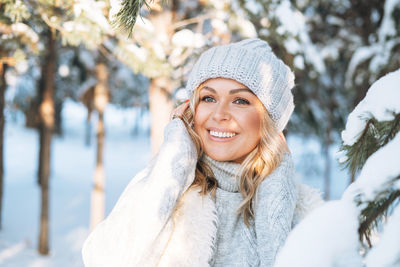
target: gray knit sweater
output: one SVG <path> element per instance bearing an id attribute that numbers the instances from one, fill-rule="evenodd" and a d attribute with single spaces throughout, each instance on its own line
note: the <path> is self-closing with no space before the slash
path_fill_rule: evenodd
<path id="1" fill-rule="evenodd" d="M 302 199 L 301 194 L 297 195 L 296 186 L 292 179 L 293 175 L 293 166 L 290 154 L 286 154 L 281 164 L 259 186 L 254 207 L 255 219 L 250 222 L 252 227 L 248 228 L 244 225 L 243 218 L 235 213 L 242 199 L 234 178 L 239 165 L 227 162 L 217 162 L 209 158 L 204 159 L 211 167 L 219 185 L 216 195 L 215 203 L 211 198 L 200 196 L 196 190 L 188 190 L 189 185 L 193 182 L 197 160 L 195 147 L 181 120 L 175 119 L 166 127 L 165 141 L 158 155 L 147 168 L 138 174 L 129 184 L 108 217 L 94 229 L 85 242 L 82 253 L 85 267 L 124 267 L 133 266 L 148 267 L 161 266 L 165 267 L 176 266 L 200 267 L 209 266 L 273 266 L 277 253 L 282 246 L 292 226 L 293 217 L 303 217 L 294 215 L 297 198 Z M 300 215 L 304 215 L 311 205 L 299 205 Z M 171 216 L 176 208 L 179 212 L 176 218 Z M 304 192 L 308 195 L 309 191 L 299 190 Z"/>
<path id="2" fill-rule="evenodd" d="M 218 162 L 205 155 L 203 159 L 212 169 L 214 175 L 218 182 L 218 186 L 216 194 L 216 206 L 219 220 L 214 255 L 211 264 L 213 266 L 273 266 L 277 253 L 284 243 L 287 236 L 291 229 L 292 221 L 297 199 L 296 185 L 293 180 L 293 166 L 290 154 L 286 153 L 279 167 L 272 172 L 261 184 L 258 190 L 257 199 L 254 206 L 255 219 L 250 221 L 250 226 L 249 228 L 244 224 L 243 217 L 236 214 L 237 209 L 243 199 L 241 194 L 238 192 L 239 186 L 235 177 L 241 165 L 228 162 Z"/>

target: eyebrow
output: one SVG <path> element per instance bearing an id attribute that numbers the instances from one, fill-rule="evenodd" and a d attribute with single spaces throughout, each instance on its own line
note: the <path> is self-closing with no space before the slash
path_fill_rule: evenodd
<path id="1" fill-rule="evenodd" d="M 254 94 L 250 89 L 246 88 L 236 88 L 238 89 L 234 89 L 230 90 L 229 94 L 235 94 L 241 92 L 248 92 L 254 95 Z M 214 93 L 217 93 L 215 89 L 207 86 L 205 86 L 201 89 L 205 89 L 210 91 Z"/>

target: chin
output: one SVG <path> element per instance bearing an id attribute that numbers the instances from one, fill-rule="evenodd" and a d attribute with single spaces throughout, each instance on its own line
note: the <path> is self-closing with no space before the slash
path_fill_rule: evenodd
<path id="1" fill-rule="evenodd" d="M 231 155 L 227 155 L 226 153 L 217 153 L 209 152 L 205 151 L 205 154 L 214 160 L 219 161 L 235 161 L 242 157 L 239 157 Z"/>

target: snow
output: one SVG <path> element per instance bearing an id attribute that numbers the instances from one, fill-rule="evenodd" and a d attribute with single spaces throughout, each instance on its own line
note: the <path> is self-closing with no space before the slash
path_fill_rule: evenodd
<path id="1" fill-rule="evenodd" d="M 147 61 L 148 53 L 148 52 L 144 47 L 140 47 L 135 44 L 131 43 L 126 45 L 126 49 L 134 55 L 139 61 L 143 62 L 143 63 Z"/>
<path id="2" fill-rule="evenodd" d="M 214 30 L 215 30 L 219 33 L 226 33 L 228 30 L 228 28 L 226 24 L 222 19 L 215 18 L 211 20 L 211 24 Z"/>
<path id="3" fill-rule="evenodd" d="M 198 48 L 204 46 L 205 42 L 203 35 L 199 33 L 195 33 L 192 31 L 188 29 L 184 29 L 175 33 L 172 37 L 172 44 L 177 47 L 181 47 Z"/>
<path id="4" fill-rule="evenodd" d="M 366 205 L 357 206 L 355 201 L 356 197 L 365 203 L 375 198 L 377 194 L 391 185 L 391 181 L 400 174 L 400 166 L 398 162 L 398 154 L 400 150 L 400 132 L 394 139 L 371 156 L 364 166 L 359 177 L 351 186 L 347 188 L 340 200 L 330 201 L 316 209 L 294 228 L 290 234 L 284 246 L 278 255 L 275 267 L 304 266 L 312 267 L 327 266 L 363 266 L 360 254 L 358 231 L 358 220 L 360 212 Z M 371 266 L 394 266 L 387 263 L 398 261 L 399 250 L 398 233 L 399 214 L 400 205 L 395 213 L 389 220 L 379 246 L 371 252 L 370 258 Z"/>
<path id="5" fill-rule="evenodd" d="M 39 41 L 39 37 L 37 33 L 34 31 L 27 25 L 23 23 L 16 23 L 11 25 L 11 29 L 14 34 L 23 34 L 30 38 L 32 43 L 36 43 Z"/>
<path id="6" fill-rule="evenodd" d="M 308 62 L 313 65 L 316 70 L 320 73 L 324 73 L 326 69 L 325 65 L 321 57 L 317 47 L 313 44 L 308 33 L 306 25 L 306 19 L 302 13 L 294 8 L 288 0 L 283 0 L 279 5 L 275 11 L 275 17 L 281 22 L 281 26 L 277 27 L 277 31 L 280 35 L 284 35 L 286 33 L 294 37 L 298 37 L 300 43 L 298 47 L 291 43 L 285 43 L 285 47 L 290 51 L 295 51 L 301 48 L 301 50 L 304 54 L 304 59 Z"/>
<path id="7" fill-rule="evenodd" d="M 38 137 L 37 132 L 23 127 L 23 121 L 15 122 L 7 120 L 5 138 L 5 178 L 3 228 L 0 232 L 0 266 L 17 267 L 82 267 L 81 247 L 88 234 L 90 199 L 95 162 L 94 138 L 91 147 L 84 147 L 84 132 L 86 112 L 83 106 L 67 100 L 63 110 L 65 134 L 63 138 L 57 137 L 53 139 L 51 180 L 50 185 L 50 256 L 39 256 L 36 251 L 39 228 L 38 220 L 40 191 L 36 183 L 37 175 Z M 107 108 L 105 114 L 106 131 L 105 154 L 106 186 L 106 213 L 108 214 L 129 181 L 137 172 L 145 167 L 151 156 L 151 152 L 147 128 L 141 130 L 141 135 L 132 136 L 132 122 L 137 118 L 135 109 L 121 110 L 110 104 Z M 310 185 L 323 189 L 321 149 L 317 140 L 292 135 L 288 137 L 288 143 L 293 155 L 297 178 Z M 339 198 L 347 184 L 347 175 L 332 158 L 333 176 L 331 194 L 334 198 Z M 148 125 L 148 119 L 145 115 L 143 125 Z M 95 117 L 91 128 L 95 130 Z M 331 150 L 338 150 L 337 146 Z"/>
<path id="8" fill-rule="evenodd" d="M 293 62 L 295 67 L 299 69 L 304 69 L 305 65 L 304 64 L 304 58 L 300 55 L 296 55 L 294 58 L 294 62 Z"/>
<path id="9" fill-rule="evenodd" d="M 5 176 L 3 228 L 0 232 L 0 265 L 14 267 L 67 267 L 82 266 L 81 255 L 81 247 L 88 234 L 89 220 L 90 197 L 95 160 L 94 133 L 91 147 L 84 147 L 84 123 L 86 116 L 85 108 L 68 100 L 63 109 L 65 134 L 63 138 L 57 137 L 53 138 L 52 161 L 52 169 L 50 187 L 50 255 L 46 257 L 39 256 L 36 251 L 39 228 L 39 200 L 40 192 L 36 183 L 38 144 L 38 136 L 36 131 L 25 129 L 22 121 L 15 123 L 7 121 L 6 125 L 5 154 Z M 146 165 L 151 156 L 149 139 L 147 135 L 132 136 L 132 119 L 136 113 L 135 109 L 121 110 L 109 105 L 105 112 L 106 130 L 107 139 L 105 145 L 106 195 L 106 213 L 110 211 L 124 188 L 133 176 Z"/>
<path id="10" fill-rule="evenodd" d="M 292 36 L 297 36 L 304 30 L 305 26 L 305 19 L 301 12 L 297 12 L 292 10 L 290 1 L 284 0 L 278 7 L 276 10 L 276 17 L 279 18 L 283 26 L 285 31 L 289 32 Z"/>
<path id="11" fill-rule="evenodd" d="M 400 223 L 400 205 L 398 205 L 389 219 L 378 244 L 368 253 L 366 260 L 366 267 L 389 267 L 398 265 L 400 261 L 400 241 L 399 243 L 400 229 L 399 227 Z"/>
<path id="12" fill-rule="evenodd" d="M 380 227 L 384 229 L 382 237 L 374 239 L 374 246 L 367 255 L 366 259 L 362 259 L 361 249 L 358 231 L 360 214 L 369 202 L 379 200 L 383 193 L 397 189 L 400 183 L 397 179 L 400 173 L 399 157 L 400 145 L 400 133 L 397 133 L 393 139 L 369 157 L 363 167 L 358 178 L 345 191 L 340 200 L 329 201 L 309 214 L 303 221 L 299 223 L 289 235 L 285 244 L 278 255 L 275 267 L 302 266 L 316 267 L 321 266 L 364 266 L 365 261 L 367 266 L 397 266 L 399 262 L 400 246 L 398 237 L 400 232 L 398 226 L 400 222 L 400 207 L 397 202 L 394 212 L 386 224 Z M 397 87 L 400 81 L 400 70 L 385 76 L 372 85 L 366 96 L 349 116 L 343 138 L 345 143 L 352 145 L 359 138 L 360 124 L 366 124 L 360 116 L 368 111 L 379 120 L 393 120 L 393 115 L 387 112 L 387 109 L 400 113 L 400 91 Z M 338 152 L 337 157 L 343 157 Z"/>
<path id="13" fill-rule="evenodd" d="M 387 37 L 396 35 L 396 29 L 395 24 L 393 20 L 392 13 L 393 12 L 396 5 L 400 5 L 400 0 L 386 0 L 384 6 L 384 15 L 382 20 L 381 25 L 378 31 L 379 40 L 380 42 L 384 42 Z"/>
<path id="14" fill-rule="evenodd" d="M 370 62 L 369 66 L 369 70 L 373 73 L 379 73 L 379 69 L 386 66 L 390 61 L 391 53 L 392 49 L 398 44 L 400 43 L 400 38 L 394 38 L 386 42 L 377 44 L 375 50 L 376 52 Z M 375 77 L 374 75 L 371 77 Z"/>
<path id="15" fill-rule="evenodd" d="M 245 8 L 249 10 L 252 14 L 256 15 L 261 13 L 263 10 L 263 9 L 262 5 L 258 2 L 254 0 L 247 0 L 249 1 L 245 1 Z"/>
<path id="16" fill-rule="evenodd" d="M 105 2 L 100 1 L 88 0 L 81 0 L 75 2 L 73 7 L 75 16 L 78 17 L 83 13 L 89 19 L 95 23 L 102 28 L 102 30 L 106 32 L 107 33 L 111 33 L 112 30 L 110 25 L 107 19 L 103 14 L 102 10 L 104 7 Z"/>
<path id="17" fill-rule="evenodd" d="M 144 17 L 140 17 L 140 19 L 137 19 L 135 25 L 135 31 L 139 30 L 140 31 L 148 32 L 149 33 L 153 33 L 155 32 L 155 28 L 151 21 L 148 19 Z"/>
<path id="18" fill-rule="evenodd" d="M 376 74 L 380 72 L 381 69 L 385 67 L 390 60 L 392 49 L 400 43 L 400 39 L 396 35 L 396 30 L 395 23 L 393 20 L 395 7 L 400 5 L 400 0 L 386 0 L 384 6 L 384 14 L 378 32 L 378 40 L 372 39 L 370 41 L 371 45 L 367 46 L 363 46 L 356 49 L 350 61 L 348 69 L 346 72 L 346 79 L 345 84 L 347 87 L 351 86 L 353 77 L 356 69 L 360 64 L 370 59 L 369 66 L 369 70 L 371 73 L 371 82 L 376 79 Z M 356 84 L 361 83 L 364 78 L 360 76 L 355 78 Z M 372 18 L 373 20 L 375 16 L 373 12 Z"/>
<path id="19" fill-rule="evenodd" d="M 110 2 L 109 2 L 111 7 L 109 13 L 109 20 L 112 21 L 114 20 L 116 15 L 117 15 L 120 10 L 122 6 L 122 0 L 110 0 Z"/>
<path id="20" fill-rule="evenodd" d="M 15 68 L 17 70 L 18 74 L 22 74 L 26 72 L 28 70 L 29 66 L 28 62 L 26 61 L 28 60 L 21 60 L 16 63 Z"/>
<path id="21" fill-rule="evenodd" d="M 400 84 L 400 70 L 388 74 L 381 78 L 373 84 L 368 91 L 366 96 L 349 115 L 348 118 L 345 129 L 342 133 L 342 138 L 345 145 L 352 145 L 357 141 L 365 127 L 366 123 L 365 118 L 370 114 L 378 120 L 381 121 L 386 121 L 394 119 L 392 112 L 400 113 L 400 89 L 398 85 Z"/>
<path id="22" fill-rule="evenodd" d="M 152 45 L 152 47 L 153 51 L 157 58 L 161 60 L 165 60 L 166 59 L 166 55 L 163 47 L 159 42 L 154 42 Z"/>
<path id="23" fill-rule="evenodd" d="M 238 28 L 242 38 L 256 38 L 257 36 L 257 32 L 255 26 L 248 20 L 240 16 L 237 16 L 234 23 L 237 28 Z M 232 21 L 232 16 L 230 19 L 230 24 Z"/>
<path id="24" fill-rule="evenodd" d="M 70 70 L 68 65 L 64 64 L 63 64 L 59 67 L 58 72 L 61 77 L 66 77 L 70 74 Z"/>
<path id="25" fill-rule="evenodd" d="M 369 157 L 364 165 L 356 182 L 351 185 L 346 191 L 343 198 L 347 197 L 351 199 L 359 195 L 361 201 L 366 202 L 371 201 L 377 198 L 379 192 L 385 191 L 391 187 L 391 181 L 400 174 L 399 154 L 400 148 L 400 133 L 397 134 L 388 144 L 381 148 Z"/>
<path id="26" fill-rule="evenodd" d="M 357 231 L 358 225 L 357 214 L 355 206 L 338 200 L 329 202 L 318 208 L 305 218 L 290 234 L 286 242 L 284 247 L 278 255 L 274 267 L 307 266 L 307 267 L 336 266 L 361 266 L 361 259 L 358 254 L 358 236 Z"/>
<path id="27" fill-rule="evenodd" d="M 298 41 L 294 38 L 289 38 L 284 41 L 284 45 L 287 51 L 291 54 L 295 54 L 301 51 L 301 47 Z"/>

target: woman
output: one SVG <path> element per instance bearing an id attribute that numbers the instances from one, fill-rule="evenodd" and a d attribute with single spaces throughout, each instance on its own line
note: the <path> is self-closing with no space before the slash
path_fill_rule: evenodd
<path id="1" fill-rule="evenodd" d="M 165 130 L 165 140 L 158 154 L 149 165 L 130 182 L 107 219 L 96 227 L 84 244 L 83 257 L 86 266 L 273 266 L 277 254 L 291 229 L 307 212 L 320 203 L 320 199 L 314 190 L 296 183 L 293 178 L 293 166 L 290 154 L 282 134 L 294 107 L 291 90 L 294 85 L 294 76 L 288 67 L 275 56 L 267 43 L 259 39 L 248 39 L 240 42 L 211 48 L 202 54 L 192 70 L 186 88 L 191 96 L 189 102 L 182 105 L 173 112 L 173 118 Z"/>

